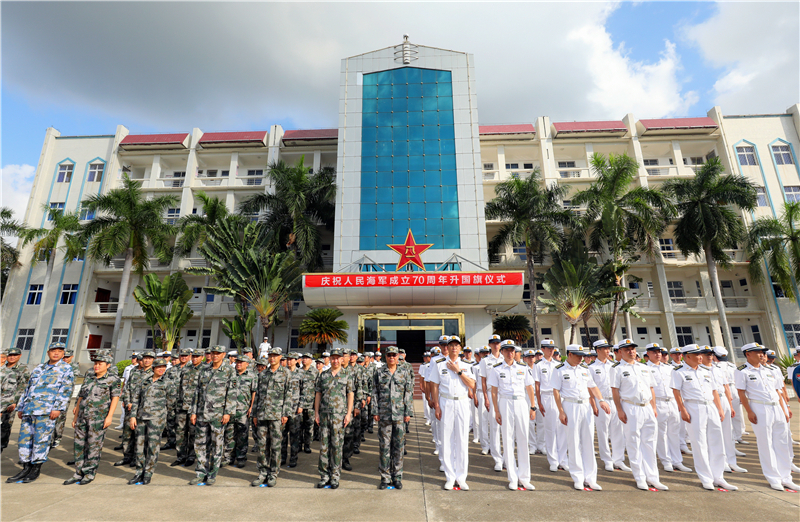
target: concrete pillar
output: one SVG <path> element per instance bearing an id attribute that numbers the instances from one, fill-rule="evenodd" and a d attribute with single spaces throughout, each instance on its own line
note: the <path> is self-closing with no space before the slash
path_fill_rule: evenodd
<path id="1" fill-rule="evenodd" d="M 111 348 L 115 350 L 114 357 L 116 361 L 123 360 L 126 358 L 127 352 L 130 348 L 133 327 L 133 323 L 132 319 L 123 319 L 121 328 L 123 328 L 118 338 L 116 347 Z"/>
<path id="2" fill-rule="evenodd" d="M 655 258 L 656 280 L 654 283 L 654 289 L 658 288 L 657 293 L 661 308 L 664 312 L 664 318 L 666 323 L 667 335 L 662 334 L 665 344 L 669 340 L 670 348 L 678 346 L 678 342 L 673 310 L 666 282 L 667 278 L 663 259 L 660 255 Z"/>
<path id="3" fill-rule="evenodd" d="M 676 169 L 677 174 L 679 175 L 684 173 L 683 157 L 681 147 L 679 141 L 671 141 L 673 162 Z"/>
<path id="4" fill-rule="evenodd" d="M 161 176 L 161 172 L 162 168 L 161 159 L 160 155 L 154 155 L 153 157 L 152 164 L 150 170 L 150 175 L 143 186 L 144 188 L 148 188 L 160 187 L 160 181 L 158 181 Z"/>
<path id="5" fill-rule="evenodd" d="M 559 177 L 556 167 L 555 157 L 553 148 L 551 126 L 549 117 L 544 116 L 537 118 L 536 126 L 536 135 L 539 139 L 541 162 L 542 177 L 546 186 L 548 186 L 557 181 Z"/>
<path id="6" fill-rule="evenodd" d="M 498 163 L 497 167 L 498 173 L 498 179 L 503 182 L 507 177 L 505 158 L 505 147 L 502 145 L 497 145 L 497 158 Z"/>
<path id="7" fill-rule="evenodd" d="M 313 154 L 313 172 L 315 173 L 319 172 L 319 171 L 321 167 L 321 150 L 315 150 Z"/>
<path id="8" fill-rule="evenodd" d="M 639 139 L 638 130 L 636 126 L 636 119 L 632 113 L 628 113 L 623 119 L 623 121 L 628 128 L 631 135 L 631 143 L 635 161 L 638 163 L 639 167 L 638 173 L 640 186 L 644 187 L 648 187 L 647 172 L 644 164 L 644 160 Z"/>

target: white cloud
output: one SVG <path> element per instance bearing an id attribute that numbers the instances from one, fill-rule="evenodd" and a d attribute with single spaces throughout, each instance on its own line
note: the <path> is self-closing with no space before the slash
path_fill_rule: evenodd
<path id="1" fill-rule="evenodd" d="M 619 118 L 630 112 L 637 116 L 654 118 L 686 115 L 699 98 L 695 91 L 683 92 L 682 66 L 674 44 L 667 40 L 657 60 L 651 63 L 632 60 L 628 55 L 624 44 L 614 47 L 611 37 L 605 28 L 606 16 L 572 30 L 567 37 L 586 45 L 588 52 L 585 66 L 589 72 L 591 83 L 588 87 L 587 98 L 594 104 L 593 113 L 600 117 Z M 610 8 L 605 15 L 612 13 Z"/>
<path id="2" fill-rule="evenodd" d="M 716 13 L 700 24 L 688 27 L 684 31 L 685 38 L 697 46 L 701 54 L 710 66 L 722 70 L 713 87 L 714 102 L 726 113 L 769 113 L 780 112 L 797 102 L 800 89 L 800 47 L 797 42 L 800 31 L 800 4 L 793 2 L 744 2 L 718 4 Z"/>
<path id="3" fill-rule="evenodd" d="M 14 218 L 18 221 L 23 221 L 30 197 L 36 170 L 34 166 L 25 164 L 26 165 L 7 165 L 0 170 L 0 176 L 3 180 L 0 184 L 0 206 L 9 207 L 14 211 Z M 9 240 L 12 244 L 16 244 L 16 237 Z"/>

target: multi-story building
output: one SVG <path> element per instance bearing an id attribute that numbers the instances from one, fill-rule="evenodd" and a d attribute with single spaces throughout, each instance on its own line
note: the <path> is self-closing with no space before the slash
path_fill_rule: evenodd
<path id="1" fill-rule="evenodd" d="M 141 182 L 147 195 L 175 194 L 181 201 L 163 217 L 170 222 L 202 210 L 195 198 L 198 191 L 222 198 L 231 211 L 253 193 L 272 190 L 264 173 L 272 161 L 297 162 L 302 156 L 314 172 L 327 165 L 337 168 L 335 231 L 322 231 L 324 272 L 304 276 L 304 302 L 295 302 L 292 322 L 276 328 L 273 345 L 296 345 L 297 327 L 310 307 L 335 306 L 349 323 L 351 343 L 363 350 L 394 343 L 406 348 L 412 361 L 442 334 L 460 334 L 470 346 L 483 346 L 490 335 L 495 314 L 527 313 L 544 290 L 527 286 L 524 249 L 512 247 L 490 259 L 487 244 L 503 223 L 484 220 L 484 204 L 492 199 L 498 182 L 540 170 L 544 183 L 569 185 L 571 194 L 590 185 L 594 177 L 589 165 L 593 153 L 630 155 L 639 163 L 638 185 L 656 187 L 671 178 L 692 176 L 709 157 L 719 156 L 728 171 L 750 179 L 760 187 L 758 208 L 743 220 L 780 215 L 783 202 L 800 199 L 800 172 L 795 151 L 799 145 L 800 106 L 794 105 L 783 114 L 727 116 L 716 106 L 703 118 L 639 119 L 630 113 L 618 121 L 552 122 L 546 115 L 526 124 L 479 125 L 473 58 L 470 54 L 414 45 L 406 40 L 403 44 L 342 60 L 338 129 L 284 130 L 278 124 L 259 132 L 204 132 L 197 128 L 177 134 L 137 135 L 120 125 L 112 136 L 65 136 L 48 128 L 24 222 L 33 227 L 47 226 L 45 206 L 80 212 L 84 221 L 94 217 L 80 207 L 83 199 L 119 186 L 123 173 Z M 109 266 L 58 255 L 48 289 L 43 288 L 46 264 L 30 264 L 31 249 L 22 251 L 23 266 L 14 269 L 3 300 L 3 346 L 21 346 L 27 363 L 40 362 L 50 341 L 64 340 L 86 364 L 90 348 L 110 347 L 116 311 L 123 307 L 117 359 L 152 345 L 152 334 L 135 299 L 119 295 L 123 258 L 112 260 Z M 637 297 L 636 310 L 642 319 L 623 320 L 617 335 L 673 347 L 691 343 L 724 344 L 704 258 L 684 257 L 676 248 L 670 229 L 660 240 L 661 255 L 654 259 L 643 257 L 632 267 L 628 295 Z M 784 350 L 800 345 L 800 308 L 775 285 L 755 285 L 749 280 L 745 252 L 732 250 L 733 268 L 720 271 L 721 288 L 734 346 L 756 341 Z M 230 343 L 220 328 L 221 319 L 235 314 L 233 300 L 204 293 L 205 278 L 186 274 L 195 315 L 184 328 L 182 346 L 193 347 Z M 559 314 L 541 313 L 539 334 L 565 346 L 570 328 Z M 205 263 L 195 252 L 164 265 L 152 258 L 149 270 L 162 275 Z M 545 272 L 551 261 L 546 257 L 536 260 L 536 272 Z M 599 335 L 591 322 L 584 338 Z M 567 195 L 563 204 L 578 212 Z M 131 289 L 142 280 L 133 275 Z"/>

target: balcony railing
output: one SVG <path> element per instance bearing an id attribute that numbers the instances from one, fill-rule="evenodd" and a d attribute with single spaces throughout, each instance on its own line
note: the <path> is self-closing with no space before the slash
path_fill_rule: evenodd
<path id="1" fill-rule="evenodd" d="M 658 299 L 654 298 L 646 297 L 642 297 L 636 296 L 636 303 L 633 307 L 638 311 L 660 311 Z"/>
<path id="2" fill-rule="evenodd" d="M 220 177 L 214 177 L 198 176 L 197 178 L 198 182 L 207 187 L 214 186 L 228 186 L 229 182 L 228 180 L 229 178 L 228 176 Z"/>
<path id="3" fill-rule="evenodd" d="M 263 176 L 236 176 L 236 186 L 245 186 L 258 187 L 266 185 L 266 177 L 262 175 Z"/>
<path id="4" fill-rule="evenodd" d="M 166 178 L 158 178 L 158 182 L 157 186 L 160 186 L 166 188 L 182 188 L 185 182 L 185 178 L 176 178 L 170 177 Z"/>
<path id="5" fill-rule="evenodd" d="M 737 310 L 739 311 L 756 310 L 758 307 L 757 297 L 736 297 L 723 297 L 722 300 L 726 309 Z"/>
<path id="6" fill-rule="evenodd" d="M 93 303 L 96 308 L 96 313 L 101 314 L 116 314 L 118 310 L 119 304 L 118 302 L 102 302 L 100 303 Z"/>
<path id="7" fill-rule="evenodd" d="M 698 298 L 682 297 L 672 297 L 670 299 L 674 307 L 681 308 L 691 308 L 693 309 L 698 308 L 699 300 Z"/>
<path id="8" fill-rule="evenodd" d="M 568 168 L 566 169 L 558 169 L 559 177 L 563 180 L 575 179 L 578 178 L 586 179 L 591 177 L 591 173 L 590 169 L 586 168 Z"/>

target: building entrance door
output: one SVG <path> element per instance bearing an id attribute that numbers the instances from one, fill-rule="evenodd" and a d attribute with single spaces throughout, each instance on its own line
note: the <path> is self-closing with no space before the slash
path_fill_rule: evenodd
<path id="1" fill-rule="evenodd" d="M 404 349 L 406 353 L 406 362 L 423 362 L 423 354 L 426 348 L 426 331 L 422 330 L 399 330 L 397 333 L 397 344 L 398 348 Z"/>
<path id="2" fill-rule="evenodd" d="M 406 350 L 406 361 L 410 363 L 422 362 L 424 351 L 438 345 L 438 340 L 441 335 L 458 335 L 464 340 L 464 318 L 462 313 L 450 314 L 403 313 L 399 314 L 359 314 L 359 351 L 377 351 L 393 345 Z"/>

